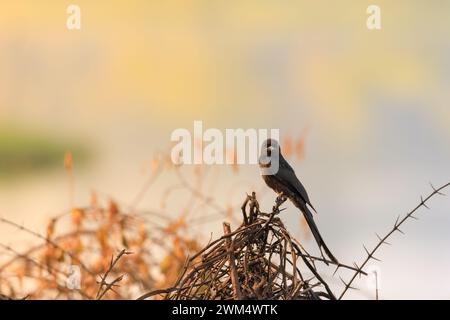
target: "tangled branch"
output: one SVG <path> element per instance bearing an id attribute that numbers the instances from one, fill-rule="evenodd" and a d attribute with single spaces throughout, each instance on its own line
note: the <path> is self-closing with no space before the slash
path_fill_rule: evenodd
<path id="1" fill-rule="evenodd" d="M 247 196 L 242 206 L 243 222 L 240 227 L 232 232 L 229 224 L 224 223 L 224 235 L 213 241 L 189 259 L 181 275 L 173 287 L 163 290 L 157 290 L 143 295 L 138 299 L 144 299 L 160 295 L 165 299 L 279 299 L 287 300 L 296 299 L 319 299 L 323 297 L 329 299 L 336 299 L 328 284 L 318 273 L 316 266 L 319 262 L 333 264 L 333 262 L 309 255 L 299 242 L 291 236 L 277 215 L 282 211 L 280 207 L 287 199 L 281 196 L 277 197 L 271 212 L 265 213 L 261 211 L 255 193 Z M 363 273 L 363 271 L 340 263 L 339 266 Z M 306 274 L 313 274 L 307 278 Z"/>

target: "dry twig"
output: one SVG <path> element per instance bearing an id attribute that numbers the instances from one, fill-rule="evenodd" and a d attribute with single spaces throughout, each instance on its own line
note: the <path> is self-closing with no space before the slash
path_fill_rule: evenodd
<path id="1" fill-rule="evenodd" d="M 109 266 L 107 270 L 103 276 L 101 276 L 101 281 L 99 282 L 99 286 L 96 297 L 97 300 L 101 300 L 106 293 L 110 290 L 114 291 L 113 287 L 118 285 L 118 283 L 122 280 L 124 275 L 123 274 L 118 277 L 111 282 L 109 284 L 106 280 L 109 274 L 110 274 L 114 267 L 121 258 L 125 255 L 128 255 L 133 253 L 128 251 L 127 252 L 124 248 L 116 257 L 117 258 L 111 257 L 111 261 Z"/>

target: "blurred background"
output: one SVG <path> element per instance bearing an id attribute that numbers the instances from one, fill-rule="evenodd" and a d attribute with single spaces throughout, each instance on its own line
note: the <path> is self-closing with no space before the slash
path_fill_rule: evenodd
<path id="1" fill-rule="evenodd" d="M 373 232 L 384 233 L 394 222 L 396 217 L 414 207 L 431 189 L 429 182 L 437 186 L 450 181 L 450 37 L 449 2 L 443 1 L 294 1 L 96 1 L 32 1 L 20 0 L 0 3 L 0 215 L 37 231 L 42 231 L 50 217 L 73 206 L 86 203 L 92 190 L 131 204 L 148 179 L 156 153 L 170 147 L 170 133 L 178 127 L 192 130 L 193 120 L 202 120 L 205 128 L 279 128 L 285 150 L 319 213 L 316 220 L 330 248 L 341 261 L 359 263 L 364 257 L 363 242 L 369 246 L 377 240 Z M 450 199 L 433 199 L 430 211 L 417 222 L 408 223 L 405 236 L 394 236 L 392 247 L 383 248 L 377 264 L 381 271 L 380 298 L 450 298 Z M 255 166 L 243 166 L 237 169 L 224 166 L 215 177 L 219 185 L 210 191 L 218 202 L 228 205 L 240 203 L 246 192 L 261 191 L 261 201 L 266 208 L 271 208 L 274 196 L 264 185 Z M 139 208 L 159 208 L 164 190 L 176 180 L 169 175 L 159 177 L 139 202 Z M 289 204 L 283 219 L 295 235 L 305 240 L 313 252 L 314 244 L 303 227 L 296 210 Z M 381 7 L 382 30 L 368 30 L 366 9 L 371 3 Z M 81 30 L 66 29 L 67 8 L 72 2 L 81 8 Z M 0 225 L 0 241 L 11 245 L 27 240 L 14 229 Z M 221 224 L 220 218 L 201 227 L 206 242 L 211 232 L 220 232 Z M 65 151 L 72 151 L 74 174 L 70 179 L 63 165 Z M 363 291 L 351 297 L 373 298 L 373 293 Z"/>

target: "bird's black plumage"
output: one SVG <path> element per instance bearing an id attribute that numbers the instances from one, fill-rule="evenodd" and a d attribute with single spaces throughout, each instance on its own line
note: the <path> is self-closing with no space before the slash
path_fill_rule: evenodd
<path id="1" fill-rule="evenodd" d="M 310 229 L 321 251 L 324 250 L 326 254 L 333 262 L 338 263 L 337 259 L 332 254 L 326 245 L 318 230 L 317 226 L 314 221 L 313 214 L 310 209 L 316 211 L 312 205 L 305 188 L 304 187 L 297 177 L 293 169 L 283 157 L 279 145 L 277 141 L 273 139 L 268 139 L 263 144 L 259 163 L 262 170 L 261 174 L 266 184 L 273 190 L 278 193 L 281 193 L 289 199 L 295 206 L 301 210 Z M 273 163 L 272 161 L 276 151 L 278 151 L 278 161 L 279 169 L 274 173 L 268 173 L 267 168 Z"/>

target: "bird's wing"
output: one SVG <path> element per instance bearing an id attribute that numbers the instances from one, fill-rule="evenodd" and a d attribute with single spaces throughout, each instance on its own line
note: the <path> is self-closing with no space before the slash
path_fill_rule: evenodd
<path id="1" fill-rule="evenodd" d="M 285 182 L 286 183 L 293 189 L 298 192 L 298 193 L 305 202 L 307 204 L 312 208 L 315 213 L 316 211 L 311 202 L 305 188 L 304 187 L 295 174 L 295 173 L 291 167 L 286 163 L 289 166 L 285 167 L 280 167 L 276 175 L 278 179 Z"/>

